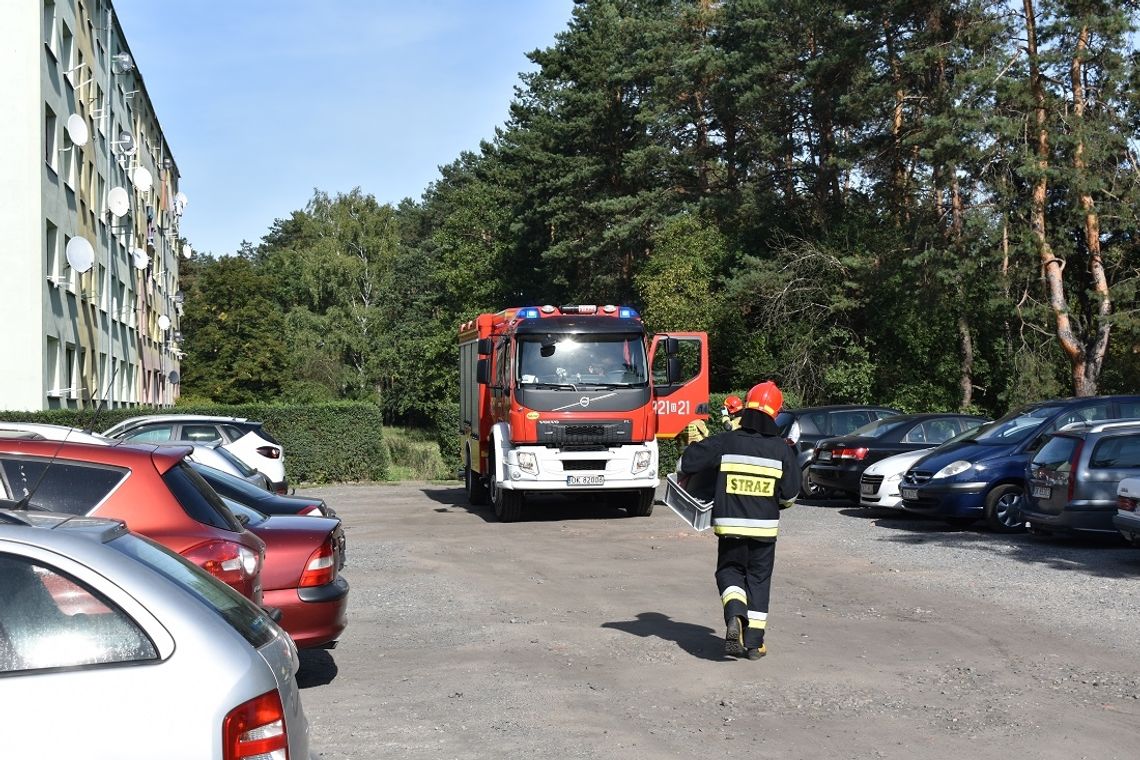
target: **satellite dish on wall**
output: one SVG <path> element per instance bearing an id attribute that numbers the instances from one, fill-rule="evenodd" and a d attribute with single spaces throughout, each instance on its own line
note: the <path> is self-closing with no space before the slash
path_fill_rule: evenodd
<path id="1" fill-rule="evenodd" d="M 158 319 L 158 325 L 160 329 L 164 331 L 168 330 L 171 326 L 171 322 L 170 318 L 166 315 L 160 315 Z"/>
<path id="2" fill-rule="evenodd" d="M 188 203 L 188 199 L 184 192 L 179 191 L 175 196 L 175 200 L 180 206 L 185 207 Z"/>
<path id="3" fill-rule="evenodd" d="M 134 171 L 132 175 L 132 181 L 136 189 L 142 192 L 149 191 L 153 185 L 153 178 L 150 172 L 146 168 L 139 166 Z"/>
<path id="4" fill-rule="evenodd" d="M 179 384 L 180 380 L 180 376 L 177 370 L 172 370 L 168 376 L 169 382 L 172 384 Z"/>
<path id="5" fill-rule="evenodd" d="M 125 215 L 129 209 L 130 204 L 128 194 L 125 188 L 117 186 L 108 191 L 107 204 L 108 208 L 115 217 L 121 217 Z"/>
<path id="6" fill-rule="evenodd" d="M 65 249 L 65 256 L 69 266 L 76 271 L 82 274 L 90 270 L 94 261 L 94 251 L 92 246 L 86 238 L 80 237 L 75 237 L 68 242 Z"/>
<path id="7" fill-rule="evenodd" d="M 82 147 L 86 145 L 90 136 L 88 127 L 85 120 L 77 114 L 71 114 L 66 121 L 66 130 L 71 141 L 74 145 Z"/>
<path id="8" fill-rule="evenodd" d="M 146 269 L 150 262 L 149 255 L 144 249 L 135 248 L 131 251 L 133 267 L 141 270 Z"/>
<path id="9" fill-rule="evenodd" d="M 182 248 L 182 254 L 183 258 L 187 259 L 191 258 L 193 254 L 193 250 L 189 244 L 184 244 Z"/>
<path id="10" fill-rule="evenodd" d="M 133 137 L 130 132 L 124 130 L 119 133 L 118 138 L 114 143 L 119 149 L 119 155 L 132 156 L 137 152 L 137 145 Z"/>

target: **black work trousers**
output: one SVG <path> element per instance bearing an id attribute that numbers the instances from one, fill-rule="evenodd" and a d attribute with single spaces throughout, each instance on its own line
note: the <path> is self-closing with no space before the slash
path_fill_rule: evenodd
<path id="1" fill-rule="evenodd" d="M 747 621 L 744 633 L 744 646 L 749 649 L 758 648 L 763 644 L 767 623 L 772 573 L 774 564 L 775 542 L 761 541 L 755 539 L 721 536 L 718 545 L 718 559 L 715 577 L 721 597 L 726 624 L 732 617 L 740 617 Z"/>

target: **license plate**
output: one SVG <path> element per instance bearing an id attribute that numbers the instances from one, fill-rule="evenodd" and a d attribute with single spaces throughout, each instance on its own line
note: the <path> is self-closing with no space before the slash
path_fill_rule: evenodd
<path id="1" fill-rule="evenodd" d="M 900 489 L 900 492 L 902 499 L 915 501 L 918 500 L 918 492 L 916 488 L 904 488 L 906 487 Z"/>
<path id="2" fill-rule="evenodd" d="M 1032 486 L 1032 497 L 1047 499 L 1051 497 L 1051 487 L 1047 486 Z"/>
<path id="3" fill-rule="evenodd" d="M 830 451 L 822 450 L 818 452 L 817 459 L 819 461 L 830 461 L 832 457 L 832 452 Z"/>
<path id="4" fill-rule="evenodd" d="M 867 483 L 862 483 L 860 487 L 862 494 L 867 495 L 874 495 L 877 489 L 873 484 Z"/>
<path id="5" fill-rule="evenodd" d="M 568 486 L 591 486 L 604 484 L 604 475 L 569 475 L 566 480 Z"/>

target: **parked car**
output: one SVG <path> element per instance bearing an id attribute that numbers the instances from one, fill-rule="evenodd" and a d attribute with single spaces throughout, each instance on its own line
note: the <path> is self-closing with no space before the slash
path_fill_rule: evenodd
<path id="1" fill-rule="evenodd" d="M 801 494 L 808 497 L 820 497 L 825 493 L 822 489 L 812 486 L 808 474 L 816 443 L 823 439 L 847 434 L 875 420 L 900 414 L 899 410 L 876 406 L 844 405 L 834 405 L 793 409 L 783 408 L 776 417 L 775 422 L 781 433 L 796 450 L 798 464 L 803 472 Z"/>
<path id="2" fill-rule="evenodd" d="M 204 479 L 185 460 L 191 448 L 140 444 L 101 445 L 60 441 L 0 439 L 0 496 L 36 509 L 125 520 L 132 530 L 155 540 L 193 562 L 259 604 L 262 597 L 260 573 L 265 544 L 252 533 L 244 529 Z"/>
<path id="3" fill-rule="evenodd" d="M 987 421 L 985 418 L 971 415 L 942 413 L 896 415 L 875 420 L 843 436 L 818 441 L 808 471 L 813 486 L 842 494 L 857 500 L 860 494 L 860 478 L 868 466 L 887 457 L 906 452 L 929 449 Z"/>
<path id="4" fill-rule="evenodd" d="M 1123 478 L 1140 476 L 1140 420 L 1114 422 L 1080 423 L 1067 426 L 1049 436 L 1028 465 L 1027 478 L 1028 488 L 1020 515 L 1034 533 L 1088 533 L 1117 534 L 1113 519 L 1117 513 L 1118 487 Z"/>
<path id="5" fill-rule="evenodd" d="M 167 414 L 143 416 L 127 419 L 105 430 L 103 436 L 135 442 L 162 443 L 176 442 L 207 443 L 217 441 L 248 465 L 264 473 L 270 481 L 271 489 L 283 494 L 288 491 L 284 463 L 283 446 L 264 429 L 263 423 L 241 418 L 216 416 Z"/>
<path id="6" fill-rule="evenodd" d="M 345 564 L 346 544 L 341 521 L 337 518 L 267 515 L 236 500 L 223 497 L 223 501 L 240 522 L 265 542 L 266 554 L 262 570 L 263 605 L 280 611 L 279 625 L 286 630 L 298 648 L 333 648 L 347 624 L 348 582 L 340 573 Z"/>
<path id="7" fill-rule="evenodd" d="M 198 463 L 229 474 L 245 481 L 260 489 L 268 492 L 270 488 L 269 480 L 262 472 L 250 467 L 222 446 L 217 442 L 206 444 L 192 444 L 192 452 L 188 458 L 193 462 Z"/>
<path id="8" fill-rule="evenodd" d="M 930 453 L 934 449 L 920 449 L 887 457 L 867 467 L 860 479 L 860 506 L 871 508 L 876 507 L 902 508 L 900 487 L 906 471 L 916 462 Z M 960 439 L 974 434 L 984 426 L 971 428 L 938 446 L 951 445 Z"/>
<path id="9" fill-rule="evenodd" d="M 228 760 L 241 757 L 309 758 L 309 732 L 295 677 L 300 661 L 287 635 L 255 605 L 159 545 L 127 530 L 123 522 L 0 508 L 0 703 L 3 707 L 4 757 L 104 760 Z"/>
<path id="10" fill-rule="evenodd" d="M 223 496 L 240 501 L 257 510 L 270 515 L 309 515 L 321 517 L 336 517 L 335 511 L 321 498 L 305 496 L 286 496 L 264 490 L 230 474 L 199 464 L 194 464 L 195 469 L 210 485 L 216 491 Z"/>
<path id="11" fill-rule="evenodd" d="M 1112 420 L 1140 417 L 1140 396 L 1108 396 L 1049 400 L 1022 405 L 989 425 L 948 445 L 939 446 L 915 463 L 905 476 L 900 489 L 904 509 L 913 513 L 937 516 L 955 525 L 969 525 L 982 518 L 990 529 L 1001 533 L 1024 530 L 1021 514 L 1025 488 L 1026 466 L 1050 433 L 1075 422 Z"/>
<path id="12" fill-rule="evenodd" d="M 43 423 L 34 423 L 12 422 L 2 421 L 0 425 L 0 436 L 8 438 L 22 438 L 32 440 L 44 440 L 67 441 L 108 445 L 112 440 L 103 436 L 73 427 Z"/>
<path id="13" fill-rule="evenodd" d="M 1140 477 L 1123 478 L 1118 486 L 1117 511 L 1113 518 L 1113 524 L 1125 539 L 1134 546 L 1140 546 Z"/>

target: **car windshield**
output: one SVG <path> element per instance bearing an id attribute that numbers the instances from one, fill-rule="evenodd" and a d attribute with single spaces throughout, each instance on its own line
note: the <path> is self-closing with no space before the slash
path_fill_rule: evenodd
<path id="1" fill-rule="evenodd" d="M 112 548 L 143 563 L 185 590 L 225 620 L 253 646 L 259 648 L 275 638 L 275 628 L 267 615 L 259 608 L 234 590 L 183 558 L 148 539 L 134 534 L 126 534 L 109 543 Z"/>
<path id="2" fill-rule="evenodd" d="M 1001 445 L 1020 442 L 1027 438 L 1058 411 L 1063 407 L 1059 405 L 1045 405 L 1047 406 L 1023 407 L 1011 412 L 1001 418 L 950 441 L 967 440 L 989 445 Z"/>
<path id="3" fill-rule="evenodd" d="M 517 357 L 517 380 L 524 385 L 575 385 L 580 384 L 626 386 L 645 386 L 648 382 L 647 362 L 644 343 L 641 336 L 636 334 L 622 335 L 545 334 L 520 336 Z"/>
<path id="4" fill-rule="evenodd" d="M 860 427 L 848 434 L 853 437 L 876 438 L 880 438 L 892 431 L 912 423 L 914 421 L 908 418 L 889 417 L 876 420 Z"/>

